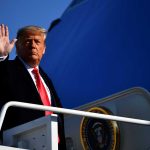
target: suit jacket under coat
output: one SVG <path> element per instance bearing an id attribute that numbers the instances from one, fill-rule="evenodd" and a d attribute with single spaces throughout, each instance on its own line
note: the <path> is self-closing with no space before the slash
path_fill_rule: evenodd
<path id="1" fill-rule="evenodd" d="M 7 60 L 0 62 L 0 106 L 2 107 L 6 102 L 11 101 L 17 101 L 29 103 L 38 104 L 42 105 L 42 100 L 41 102 L 40 96 L 31 77 L 29 73 L 23 64 L 17 56 L 14 60 Z M 2 128 L 2 130 L 5 130 L 13 127 L 30 121 L 44 116 L 44 111 L 40 111 L 25 109 L 14 107 L 10 108 L 9 108 L 4 121 Z M 39 68 L 40 73 L 46 84 L 50 90 L 52 99 L 52 106 L 61 107 L 63 107 L 62 106 L 53 86 L 51 81 L 41 68 Z M 63 120 L 63 116 L 59 115 L 58 119 L 59 125 L 59 134 L 61 141 L 60 139 L 59 149 L 65 149 L 64 127 Z"/>

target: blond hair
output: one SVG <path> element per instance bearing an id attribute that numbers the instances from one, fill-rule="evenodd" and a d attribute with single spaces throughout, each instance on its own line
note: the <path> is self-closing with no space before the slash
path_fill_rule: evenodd
<path id="1" fill-rule="evenodd" d="M 16 39 L 17 38 L 18 39 L 24 36 L 26 36 L 24 35 L 28 32 L 39 33 L 44 35 L 44 39 L 46 39 L 47 31 L 47 30 L 43 28 L 38 26 L 30 25 L 31 26 L 26 26 L 18 30 L 17 35 Z"/>

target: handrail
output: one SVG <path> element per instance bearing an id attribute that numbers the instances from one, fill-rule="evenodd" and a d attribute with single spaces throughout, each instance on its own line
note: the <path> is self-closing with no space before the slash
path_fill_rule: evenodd
<path id="1" fill-rule="evenodd" d="M 18 107 L 30 109 L 45 111 L 50 111 L 59 113 L 68 114 L 76 115 L 81 116 L 88 117 L 99 118 L 108 120 L 112 120 L 116 121 L 125 122 L 136 124 L 146 125 L 150 125 L 150 121 L 138 119 L 125 117 L 116 116 L 112 115 L 102 114 L 91 112 L 82 111 L 78 110 L 75 110 L 63 108 L 59 108 L 50 106 L 46 106 L 35 104 L 20 102 L 15 101 L 11 101 L 7 103 L 2 107 L 0 114 L 0 130 L 1 130 L 5 115 L 6 115 L 6 112 L 8 108 L 13 106 L 14 107 Z"/>

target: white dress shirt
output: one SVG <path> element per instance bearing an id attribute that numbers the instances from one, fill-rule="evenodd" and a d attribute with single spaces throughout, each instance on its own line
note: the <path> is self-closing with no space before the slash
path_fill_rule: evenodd
<path id="1" fill-rule="evenodd" d="M 37 89 L 36 80 L 32 72 L 32 70 L 35 68 L 33 68 L 27 64 L 19 57 L 19 58 L 22 62 L 28 71 L 35 85 L 37 90 L 39 89 Z M 45 88 L 50 101 L 51 104 L 51 96 L 50 91 L 48 87 L 43 79 L 41 75 L 40 76 L 41 80 Z M 39 66 L 35 67 L 39 70 Z"/>

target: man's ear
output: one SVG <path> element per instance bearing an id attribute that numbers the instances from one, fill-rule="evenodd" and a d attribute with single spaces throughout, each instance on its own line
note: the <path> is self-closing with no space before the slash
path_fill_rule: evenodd
<path id="1" fill-rule="evenodd" d="M 45 54 L 46 46 L 45 47 L 43 51 L 43 54 Z"/>
<path id="2" fill-rule="evenodd" d="M 15 44 L 17 50 L 18 46 L 18 39 Z"/>

